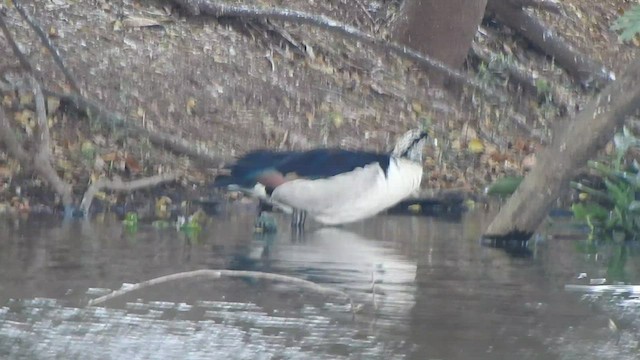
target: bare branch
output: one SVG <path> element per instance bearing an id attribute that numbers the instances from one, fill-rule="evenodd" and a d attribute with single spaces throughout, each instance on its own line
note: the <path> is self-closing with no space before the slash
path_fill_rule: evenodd
<path id="1" fill-rule="evenodd" d="M 351 299 L 345 292 L 335 289 L 323 286 L 306 280 L 280 274 L 259 272 L 255 271 L 223 270 L 202 269 L 193 271 L 172 274 L 159 277 L 128 286 L 126 288 L 114 291 L 111 293 L 89 301 L 87 306 L 94 306 L 125 294 L 148 287 L 172 281 L 200 277 L 204 277 L 212 279 L 218 279 L 224 277 L 245 277 L 290 283 L 297 285 L 324 295 L 329 295 L 336 296 L 347 299 L 351 304 L 351 308 L 353 311 L 353 305 Z"/>
<path id="2" fill-rule="evenodd" d="M 220 167 L 229 161 L 214 154 L 204 146 L 194 146 L 193 143 L 176 136 L 159 132 L 151 131 L 131 120 L 117 113 L 107 110 L 103 106 L 80 95 L 72 95 L 62 94 L 47 90 L 45 92 L 47 96 L 53 96 L 74 107 L 79 111 L 104 123 L 126 128 L 133 132 L 135 135 L 147 137 L 155 145 L 159 147 L 164 147 L 173 152 L 180 155 L 184 155 L 204 161 L 213 167 Z"/>
<path id="3" fill-rule="evenodd" d="M 84 195 L 80 205 L 80 209 L 86 216 L 89 212 L 93 199 L 98 192 L 102 190 L 110 190 L 124 192 L 134 191 L 138 189 L 152 187 L 161 184 L 174 181 L 179 178 L 179 174 L 163 174 L 135 180 L 127 182 L 123 182 L 119 177 L 112 180 L 102 178 L 90 185 Z"/>
<path id="4" fill-rule="evenodd" d="M 14 38 L 10 32 L 8 28 L 4 19 L 4 15 L 0 14 L 0 28 L 2 31 L 12 50 L 18 59 L 22 67 L 27 71 L 35 74 L 35 70 L 24 53 L 20 49 Z"/>
<path id="5" fill-rule="evenodd" d="M 369 44 L 381 50 L 392 52 L 404 58 L 412 60 L 424 67 L 445 75 L 456 83 L 473 87 L 482 90 L 485 95 L 489 94 L 499 98 L 507 98 L 499 89 L 488 89 L 485 85 L 470 78 L 461 73 L 450 68 L 441 62 L 431 58 L 405 46 L 383 40 L 373 36 L 358 29 L 322 15 L 315 15 L 299 11 L 270 7 L 265 7 L 245 5 L 234 5 L 213 0 L 167 0 L 181 7 L 189 14 L 194 16 L 233 17 L 251 19 L 270 19 L 314 26 L 353 39 Z"/>
<path id="6" fill-rule="evenodd" d="M 76 80 L 66 67 L 56 47 L 52 43 L 47 35 L 37 21 L 30 16 L 22 6 L 19 0 L 14 0 L 13 2 L 16 9 L 22 17 L 36 33 L 40 39 L 52 56 L 55 62 L 63 73 L 75 93 L 81 93 L 81 90 Z"/>
<path id="7" fill-rule="evenodd" d="M 517 64 L 509 64 L 503 62 L 501 65 L 508 73 L 509 80 L 538 95 L 542 95 L 536 81 L 541 79 L 544 80 L 548 87 L 548 92 L 552 100 L 557 106 L 567 108 L 567 106 L 560 91 L 553 85 L 554 82 L 539 76 L 535 76 L 528 70 Z M 473 42 L 471 49 L 472 54 L 487 64 L 488 64 L 496 59 L 497 55 L 488 50 L 485 49 Z"/>
<path id="8" fill-rule="evenodd" d="M 53 167 L 51 163 L 53 157 L 51 151 L 50 136 L 44 98 L 40 85 L 34 77 L 30 75 L 28 79 L 33 91 L 35 101 L 38 130 L 40 141 L 37 145 L 37 151 L 34 157 L 34 166 L 36 170 L 45 180 L 49 182 L 54 189 L 62 198 L 62 204 L 66 207 L 73 205 L 72 186 L 61 179 Z"/>
<path id="9" fill-rule="evenodd" d="M 557 63 L 576 79 L 583 87 L 599 89 L 612 81 L 615 75 L 603 65 L 598 63 L 589 57 L 581 53 L 572 45 L 551 28 L 523 9 L 503 0 L 488 0 L 487 9 L 495 13 L 501 22 L 521 34 L 546 54 L 554 58 Z"/>

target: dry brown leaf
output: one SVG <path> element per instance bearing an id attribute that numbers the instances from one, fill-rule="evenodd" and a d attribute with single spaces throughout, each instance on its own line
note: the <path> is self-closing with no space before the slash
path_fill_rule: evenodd
<path id="1" fill-rule="evenodd" d="M 111 162 L 115 161 L 118 157 L 118 156 L 117 152 L 112 152 L 101 156 L 102 160 L 103 160 L 106 162 Z"/>
<path id="2" fill-rule="evenodd" d="M 141 172 L 142 171 L 142 167 L 139 163 L 132 155 L 128 154 L 127 154 L 125 158 L 125 166 L 132 174 L 136 174 Z"/>

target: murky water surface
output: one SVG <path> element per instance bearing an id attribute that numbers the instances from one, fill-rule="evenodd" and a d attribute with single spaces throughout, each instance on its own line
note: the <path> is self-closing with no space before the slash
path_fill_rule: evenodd
<path id="1" fill-rule="evenodd" d="M 638 293 L 605 295 L 566 290 L 564 286 L 605 277 L 609 266 L 601 258 L 576 251 L 578 241 L 565 239 L 541 241 L 531 245 L 531 257 L 481 245 L 477 238 L 488 221 L 482 212 L 473 212 L 456 222 L 423 217 L 384 216 L 344 228 L 309 229 L 304 239 L 292 239 L 284 217 L 278 218 L 282 231 L 272 236 L 254 237 L 252 215 L 240 215 L 211 220 L 197 241 L 191 241 L 178 231 L 141 225 L 135 234 L 126 233 L 118 222 L 70 223 L 40 220 L 17 223 L 2 222 L 0 229 L 0 358 L 17 359 L 637 359 Z M 186 278 L 138 289 L 94 307 L 86 307 L 88 301 L 130 284 L 165 275 L 199 269 L 230 269 L 260 271 L 293 276 L 348 293 L 359 311 L 354 316 L 343 299 L 317 293 L 294 284 L 247 278 Z M 625 267 L 628 282 L 638 281 L 636 268 Z"/>

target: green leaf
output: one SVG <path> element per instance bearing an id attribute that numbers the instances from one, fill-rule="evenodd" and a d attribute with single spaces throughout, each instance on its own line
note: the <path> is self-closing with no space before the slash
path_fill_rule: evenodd
<path id="1" fill-rule="evenodd" d="M 493 183 L 487 187 L 485 191 L 487 195 L 508 196 L 513 194 L 524 178 L 520 176 L 512 176 L 510 177 L 505 177 L 498 179 Z"/>
<path id="2" fill-rule="evenodd" d="M 615 21 L 611 27 L 612 30 L 620 32 L 619 37 L 621 41 L 629 41 L 633 40 L 636 35 L 640 33 L 640 5 L 635 5 L 628 10 L 621 16 Z"/>
<path id="3" fill-rule="evenodd" d="M 579 220 L 587 220 L 587 218 L 591 218 L 591 220 L 605 221 L 609 216 L 609 210 L 598 204 L 592 203 L 574 203 L 571 208 L 575 218 Z"/>

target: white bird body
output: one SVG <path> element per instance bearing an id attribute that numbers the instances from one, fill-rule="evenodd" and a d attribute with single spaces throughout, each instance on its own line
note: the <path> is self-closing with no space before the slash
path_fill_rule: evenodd
<path id="1" fill-rule="evenodd" d="M 287 182 L 275 188 L 271 195 L 270 200 L 276 203 L 287 205 L 294 208 L 303 209 L 314 219 L 322 224 L 333 225 L 353 222 L 373 216 L 390 207 L 409 196 L 420 187 L 423 172 L 422 165 L 407 159 L 391 158 L 386 175 L 378 163 L 372 163 L 349 172 L 322 179 L 298 179 Z"/>
<path id="2" fill-rule="evenodd" d="M 363 151 L 353 151 L 337 149 L 318 149 L 303 151 L 276 152 L 267 150 L 259 150 L 245 155 L 233 165 L 229 176 L 216 178 L 215 186 L 225 186 L 236 185 L 242 189 L 252 189 L 258 197 L 293 213 L 292 226 L 301 227 L 307 214 L 322 224 L 333 225 L 354 222 L 377 214 L 403 200 L 419 189 L 423 173 L 422 164 L 422 151 L 426 141 L 427 132 L 419 129 L 413 129 L 404 134 L 398 142 L 390 155 Z"/>

